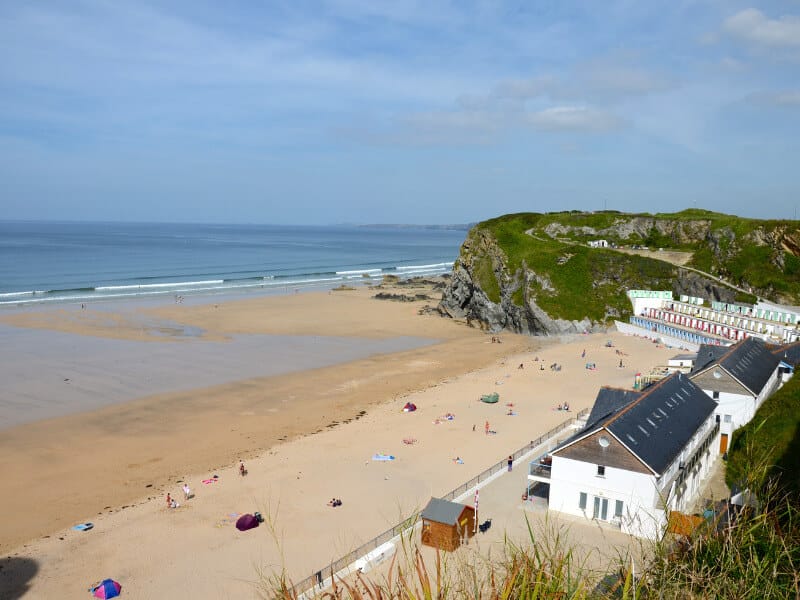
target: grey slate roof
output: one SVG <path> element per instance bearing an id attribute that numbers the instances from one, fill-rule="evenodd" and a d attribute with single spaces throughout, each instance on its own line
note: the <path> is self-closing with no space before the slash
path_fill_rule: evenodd
<path id="1" fill-rule="evenodd" d="M 677 457 L 697 430 L 715 410 L 716 403 L 686 376 L 680 373 L 674 373 L 660 382 L 648 388 L 627 403 L 573 436 L 552 453 L 557 452 L 578 439 L 602 429 L 608 430 L 657 474 L 661 474 Z"/>
<path id="2" fill-rule="evenodd" d="M 747 338 L 731 348 L 729 352 L 719 360 L 721 366 L 740 381 L 756 396 L 760 393 L 779 364 L 780 359 L 768 349 L 763 341 L 752 338 Z"/>
<path id="3" fill-rule="evenodd" d="M 642 392 L 609 387 L 601 387 L 595 400 L 595 402 L 589 415 L 584 430 L 589 428 L 598 421 L 606 417 L 627 405 L 640 396 Z"/>
<path id="4" fill-rule="evenodd" d="M 772 353 L 781 360 L 793 366 L 800 363 L 800 342 L 793 342 L 793 343 L 782 345 L 772 349 Z"/>
<path id="5" fill-rule="evenodd" d="M 452 525 L 456 524 L 461 513 L 466 505 L 451 502 L 443 499 L 435 498 L 431 498 L 429 502 L 420 515 L 424 519 L 441 523 Z"/>
<path id="6" fill-rule="evenodd" d="M 705 369 L 709 365 L 713 362 L 718 360 L 731 349 L 729 346 L 722 346 L 705 344 L 701 344 L 697 354 L 697 357 L 693 365 L 690 375 Z"/>

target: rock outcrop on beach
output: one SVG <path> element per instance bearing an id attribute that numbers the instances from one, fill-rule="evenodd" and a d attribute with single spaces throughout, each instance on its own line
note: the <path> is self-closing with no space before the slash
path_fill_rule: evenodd
<path id="1" fill-rule="evenodd" d="M 605 330 L 615 319 L 628 320 L 632 307 L 625 294 L 628 289 L 671 289 L 675 295 L 685 294 L 712 300 L 752 303 L 759 297 L 778 302 L 800 303 L 800 232 L 794 222 L 752 220 L 702 211 L 686 211 L 673 215 L 627 215 L 615 212 L 528 214 L 509 215 L 478 224 L 468 234 L 438 308 L 440 313 L 491 331 L 505 330 L 535 335 L 550 335 Z M 671 250 L 686 257 L 686 267 L 661 259 L 660 250 Z M 590 248 L 588 242 L 603 239 L 609 248 Z M 711 277 L 720 277 L 732 287 Z"/>

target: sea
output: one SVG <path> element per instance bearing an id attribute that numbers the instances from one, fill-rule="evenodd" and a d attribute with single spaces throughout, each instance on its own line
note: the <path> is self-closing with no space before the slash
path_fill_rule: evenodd
<path id="1" fill-rule="evenodd" d="M 317 288 L 331 288 L 360 281 L 378 281 L 387 273 L 403 278 L 439 275 L 450 272 L 468 228 L 448 228 L 401 226 L 300 226 L 161 223 L 40 222 L 0 221 L 0 307 L 20 307 L 64 303 L 79 303 L 173 296 L 177 301 L 187 297 L 260 293 L 281 293 Z"/>

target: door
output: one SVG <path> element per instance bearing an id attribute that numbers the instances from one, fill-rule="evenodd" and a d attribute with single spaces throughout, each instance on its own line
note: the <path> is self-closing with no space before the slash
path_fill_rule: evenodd
<path id="1" fill-rule="evenodd" d="M 721 434 L 720 441 L 720 454 L 724 454 L 727 450 L 728 446 L 728 434 Z"/>
<path id="2" fill-rule="evenodd" d="M 608 520 L 608 499 L 598 497 L 594 497 L 593 512 L 593 519 Z"/>

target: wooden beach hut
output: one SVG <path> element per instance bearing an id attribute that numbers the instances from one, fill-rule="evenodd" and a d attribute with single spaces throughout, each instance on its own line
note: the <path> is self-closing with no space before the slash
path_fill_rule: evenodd
<path id="1" fill-rule="evenodd" d="M 423 523 L 422 528 L 421 540 L 423 544 L 443 550 L 452 551 L 459 547 L 462 540 L 474 535 L 475 527 L 475 511 L 473 507 L 437 498 L 431 498 L 429 502 L 420 515 Z"/>

